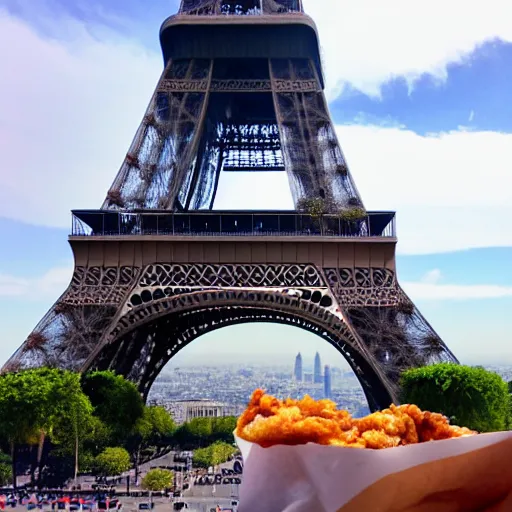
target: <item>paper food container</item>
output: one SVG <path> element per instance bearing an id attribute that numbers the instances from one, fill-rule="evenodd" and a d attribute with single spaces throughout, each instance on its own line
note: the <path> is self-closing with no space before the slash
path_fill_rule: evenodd
<path id="1" fill-rule="evenodd" d="M 236 437 L 244 462 L 243 480 L 240 489 L 239 512 L 364 512 L 439 511 L 480 510 L 504 499 L 508 493 L 512 499 L 512 432 L 499 432 L 378 450 L 324 446 L 313 444 L 290 446 L 281 445 L 265 448 Z"/>

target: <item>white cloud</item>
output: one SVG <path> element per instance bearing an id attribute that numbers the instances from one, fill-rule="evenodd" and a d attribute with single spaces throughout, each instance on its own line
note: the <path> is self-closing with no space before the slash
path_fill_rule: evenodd
<path id="1" fill-rule="evenodd" d="M 67 34 L 75 34 L 75 39 L 66 43 L 42 38 L 25 24 L 0 9 L 0 67 L 3 71 L 0 89 L 2 104 L 0 111 L 0 215 L 35 224 L 70 227 L 69 209 L 98 208 L 114 178 L 138 126 L 162 68 L 160 55 L 148 53 L 131 40 L 112 39 L 113 35 L 92 37 L 75 21 L 59 20 Z M 397 210 L 398 250 L 403 253 L 431 253 L 477 247 L 512 245 L 512 231 L 507 223 L 512 213 L 512 134 L 461 131 L 425 137 L 403 129 L 366 126 L 338 126 L 340 141 L 367 208 Z M 327 43 L 342 55 L 357 55 L 368 35 L 360 33 L 349 48 L 341 30 L 320 26 L 322 33 L 327 33 Z M 343 4 L 345 14 L 336 21 L 351 27 L 369 7 L 329 1 L 333 19 Z M 479 38 L 487 36 L 492 25 L 487 5 L 482 15 L 483 27 Z M 251 196 L 264 196 L 268 184 L 260 180 L 259 187 L 251 188 Z M 378 41 L 384 29 L 371 36 L 373 48 L 380 53 Z M 366 26 L 370 29 L 383 11 L 377 9 Z M 438 39 L 434 24 L 428 30 L 435 47 Z M 443 6 L 443 17 L 453 14 L 451 4 Z M 378 69 L 382 60 L 378 53 L 370 59 Z M 416 17 L 405 8 L 398 24 L 403 23 L 406 16 Z M 315 5 L 310 5 L 312 14 L 322 21 Z M 451 32 L 455 42 L 462 38 L 458 30 Z M 474 7 L 466 5 L 464 12 L 472 16 Z M 372 80 L 385 79 L 375 71 Z M 388 31 L 393 32 L 393 26 L 386 17 Z M 329 31 L 342 39 L 330 40 Z M 441 19 L 436 5 L 429 4 Z M 289 190 L 282 190 L 283 196 L 288 198 Z M 407 69 L 394 66 L 393 72 Z M 362 71 L 371 64 L 361 63 Z M 428 26 L 429 17 L 421 22 Z M 326 1 L 317 3 L 325 8 Z M 355 39 L 355 28 L 350 28 Z"/>
<path id="2" fill-rule="evenodd" d="M 400 284 L 413 301 L 422 300 L 458 300 L 491 299 L 512 297 L 512 287 L 501 286 L 497 285 L 461 285 L 437 284 L 422 282 L 404 282 Z"/>
<path id="3" fill-rule="evenodd" d="M 367 208 L 371 210 L 397 210 L 398 251 L 405 254 L 442 252 L 473 248 L 512 245 L 512 231 L 509 224 L 512 212 L 512 134 L 458 131 L 424 137 L 406 130 L 368 126 L 339 126 L 337 132 L 351 170 Z"/>
<path id="4" fill-rule="evenodd" d="M 69 284 L 73 273 L 73 265 L 62 267 L 57 267 L 49 270 L 40 277 L 32 278 L 24 278 L 6 274 L 0 274 L 0 297 L 11 297 L 26 298 L 32 300 L 46 300 L 55 298 L 64 292 Z"/>
<path id="5" fill-rule="evenodd" d="M 332 98 L 346 82 L 366 93 L 378 96 L 383 82 L 397 76 L 405 76 L 411 86 L 416 78 L 427 72 L 441 81 L 446 78 L 447 63 L 460 62 L 481 43 L 498 38 L 512 42 L 512 2 L 508 0 L 489 0 L 485 2 L 458 0 L 432 0 L 425 2 L 406 0 L 304 0 L 305 9 L 318 24 L 328 86 Z"/>
<path id="6" fill-rule="evenodd" d="M 73 40 L 66 43 L 40 37 L 27 25 L 0 9 L 0 99 L 0 152 L 2 159 L 0 170 L 0 215 L 35 223 L 63 226 L 70 226 L 69 210 L 73 208 L 92 208 L 99 207 L 126 153 L 152 93 L 162 67 L 160 55 L 147 53 L 143 48 L 128 40 L 113 39 L 111 34 L 93 38 L 77 21 L 59 20 L 62 31 L 74 35 Z"/>
<path id="7" fill-rule="evenodd" d="M 425 274 L 421 280 L 422 283 L 427 284 L 435 285 L 436 284 L 440 281 L 441 277 L 441 271 L 438 269 L 434 269 Z"/>
<path id="8" fill-rule="evenodd" d="M 512 286 L 490 285 L 468 285 L 446 284 L 439 284 L 443 273 L 438 269 L 433 269 L 425 274 L 418 282 L 401 282 L 401 285 L 413 301 L 422 300 L 459 300 L 490 299 L 512 297 Z"/>

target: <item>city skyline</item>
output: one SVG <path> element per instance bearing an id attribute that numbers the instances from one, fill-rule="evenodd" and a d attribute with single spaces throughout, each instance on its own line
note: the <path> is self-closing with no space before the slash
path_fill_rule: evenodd
<path id="1" fill-rule="evenodd" d="M 325 384 L 326 373 L 322 373 L 321 358 L 319 352 L 317 351 L 314 357 L 313 364 L 311 367 L 307 364 L 308 358 L 304 359 L 300 351 L 296 356 L 292 374 L 295 381 L 316 384 Z M 346 364 L 345 368 L 349 369 L 349 366 L 343 358 L 342 362 Z M 305 368 L 313 370 L 310 372 L 306 372 Z M 325 369 L 330 368 L 326 364 Z"/>
<path id="2" fill-rule="evenodd" d="M 512 36 L 506 20 L 511 16 L 508 3 L 493 0 L 483 15 L 477 4 L 425 4 L 420 10 L 393 0 L 382 7 L 369 0 L 340 2 L 304 0 L 305 8 L 317 23 L 325 62 L 327 94 L 340 143 L 367 209 L 397 210 L 397 268 L 401 285 L 461 362 L 471 364 L 512 363 L 510 313 L 512 306 L 512 234 L 507 221 L 512 212 Z M 0 0 L 0 65 L 6 72 L 0 82 L 0 97 L 7 98 L 0 117 L 2 168 L 0 172 L 0 238 L 4 241 L 0 255 L 0 364 L 6 362 L 71 281 L 72 263 L 68 242 L 71 208 L 98 208 L 124 157 L 162 69 L 157 30 L 164 19 L 178 10 L 178 0 L 154 0 L 149 10 L 138 0 L 91 0 L 86 7 L 78 0 L 27 3 L 22 0 Z M 325 341 L 301 331 L 286 333 L 276 326 L 270 330 L 250 324 L 211 333 L 211 337 L 198 339 L 177 355 L 178 361 L 242 361 L 287 360 L 305 347 L 320 352 L 323 363 L 338 358 Z M 291 200 L 285 174 L 268 173 L 264 181 L 253 175 L 235 173 L 223 177 L 217 207 L 288 208 Z M 430 35 L 432 24 L 438 27 L 434 44 Z M 468 23 L 459 24 L 461 8 Z M 252 194 L 239 194 L 242 186 Z"/>
<path id="3" fill-rule="evenodd" d="M 175 355 L 169 362 L 167 366 L 171 367 L 190 366 L 210 364 L 214 366 L 226 364 L 236 364 L 240 363 L 253 364 L 275 363 L 280 365 L 284 364 L 290 366 L 290 374 L 293 374 L 295 357 L 300 353 L 302 358 L 302 369 L 307 368 L 314 372 L 314 354 L 318 352 L 322 361 L 327 362 L 332 366 L 336 366 L 348 369 L 349 366 L 344 357 L 331 345 L 326 341 L 311 333 L 292 326 L 268 323 L 254 323 L 247 325 L 237 325 L 211 332 L 195 340 Z M 230 339 L 224 339 L 223 331 L 231 330 L 231 335 Z M 242 338 L 245 344 L 239 343 Z"/>

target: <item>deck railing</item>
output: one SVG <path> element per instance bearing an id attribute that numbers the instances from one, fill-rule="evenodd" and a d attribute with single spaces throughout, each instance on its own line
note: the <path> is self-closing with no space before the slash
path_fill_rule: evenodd
<path id="1" fill-rule="evenodd" d="M 276 236 L 369 237 L 395 237 L 395 212 L 369 212 L 367 216 L 360 220 L 349 222 L 335 215 L 325 215 L 321 218 L 313 218 L 309 215 L 292 212 L 238 212 L 232 211 L 224 212 L 212 211 L 208 212 L 176 213 L 148 211 L 138 212 L 99 210 L 72 211 L 72 221 L 71 236 L 125 236 L 129 235 L 172 236 Z"/>
<path id="2" fill-rule="evenodd" d="M 204 211 L 181 213 L 173 213 L 162 211 L 132 211 L 87 210 L 72 212 L 72 225 L 71 236 L 127 236 L 131 235 L 166 236 L 198 236 L 206 237 L 233 236 L 244 237 L 248 236 L 287 237 L 307 236 L 338 237 L 396 237 L 395 212 L 369 212 L 365 218 L 355 221 L 349 222 L 335 215 L 325 215 L 321 218 L 313 218 L 309 215 L 295 212 L 278 212 Z"/>

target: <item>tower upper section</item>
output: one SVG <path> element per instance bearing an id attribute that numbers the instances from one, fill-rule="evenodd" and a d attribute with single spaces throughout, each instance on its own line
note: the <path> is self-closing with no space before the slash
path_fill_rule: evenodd
<path id="1" fill-rule="evenodd" d="M 190 232 L 219 233 L 235 232 L 256 233 L 288 232 L 334 236 L 383 236 L 393 217 L 386 214 L 368 215 L 343 155 L 324 95 L 318 36 L 315 24 L 302 10 L 301 0 L 182 0 L 180 11 L 166 20 L 159 31 L 165 67 L 141 124 L 102 206 L 102 212 L 113 213 L 108 219 L 102 214 L 93 227 L 86 221 L 93 232 L 127 232 L 186 233 Z M 287 178 L 280 192 L 290 192 L 294 207 L 287 218 L 260 208 L 258 216 L 226 215 L 218 208 L 218 196 L 228 201 L 234 195 L 250 194 L 253 200 L 259 193 L 264 201 L 277 172 L 286 172 Z M 241 178 L 246 173 L 259 173 L 259 192 L 244 188 Z M 229 179 L 236 184 L 236 192 L 227 192 L 221 185 Z M 159 212 L 172 212 L 165 228 Z M 235 179 L 230 173 L 241 173 Z"/>
<path id="2" fill-rule="evenodd" d="M 303 12 L 301 0 L 182 0 L 179 12 L 165 20 L 160 31 L 160 39 L 165 65 L 172 59 L 307 59 L 313 62 L 322 88 L 324 84 L 321 62 L 317 29 L 313 20 Z"/>

